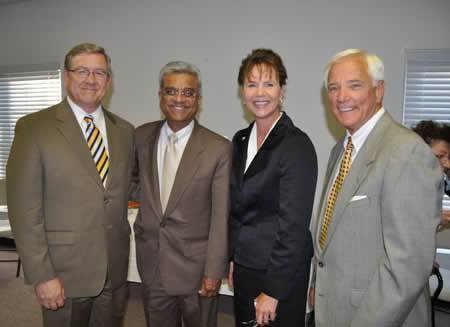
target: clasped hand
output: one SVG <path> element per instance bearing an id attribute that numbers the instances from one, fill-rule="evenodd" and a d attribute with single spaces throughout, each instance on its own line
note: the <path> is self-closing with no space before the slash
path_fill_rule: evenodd
<path id="1" fill-rule="evenodd" d="M 59 308 L 64 306 L 64 302 L 65 296 L 63 284 L 59 278 L 56 278 L 51 280 L 40 283 L 35 286 L 35 292 L 39 302 L 41 306 L 47 309 L 52 310 L 56 310 Z"/>

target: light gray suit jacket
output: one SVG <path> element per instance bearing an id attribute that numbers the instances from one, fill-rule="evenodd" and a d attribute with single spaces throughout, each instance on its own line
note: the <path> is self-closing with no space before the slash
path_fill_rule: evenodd
<path id="1" fill-rule="evenodd" d="M 435 255 L 435 234 L 441 215 L 442 189 L 442 172 L 429 147 L 414 133 L 394 122 L 386 111 L 377 123 L 357 155 L 345 180 L 336 202 L 325 247 L 321 249 L 319 243 L 320 230 L 327 200 L 326 195 L 332 184 L 334 173 L 340 164 L 339 159 L 344 150 L 342 139 L 332 150 L 328 164 L 321 208 L 314 233 L 315 261 L 315 298 L 316 326 L 338 327 L 343 326 L 361 327 L 398 326 L 429 326 L 430 320 L 429 292 L 427 284 Z"/>
<path id="2" fill-rule="evenodd" d="M 160 197 L 157 158 L 158 139 L 164 120 L 146 124 L 136 129 L 135 135 L 136 149 L 136 174 L 139 179 L 140 188 L 137 199 L 141 204 L 134 226 L 137 256 L 137 265 L 143 283 L 150 286 L 159 267 L 162 282 L 168 294 L 173 295 L 189 294 L 196 293 L 200 288 L 202 279 L 205 275 L 210 278 L 219 279 L 225 277 L 227 265 L 227 224 L 229 212 L 229 181 L 231 165 L 231 142 L 196 123 L 186 146 L 179 165 L 166 210 L 162 212 Z"/>
<path id="3" fill-rule="evenodd" d="M 17 122 L 14 139 L 7 165 L 7 198 L 10 221 L 24 269 L 26 282 L 35 284 L 58 277 L 62 280 L 66 297 L 84 297 L 98 295 L 104 286 L 107 272 L 114 289 L 126 282 L 128 267 L 130 229 L 127 218 L 128 187 L 131 180 L 131 172 L 134 153 L 132 125 L 104 109 L 105 124 L 107 131 L 110 168 L 105 189 L 101 181 L 82 131 L 67 101 L 63 99 L 61 103 L 47 109 L 25 116 Z"/>

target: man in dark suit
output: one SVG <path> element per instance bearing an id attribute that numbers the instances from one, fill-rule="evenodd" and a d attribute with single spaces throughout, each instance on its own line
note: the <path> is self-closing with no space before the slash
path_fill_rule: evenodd
<path id="1" fill-rule="evenodd" d="M 338 121 L 347 131 L 346 135 L 332 150 L 327 169 L 321 207 L 314 232 L 315 258 L 315 291 L 311 293 L 315 310 L 316 326 L 342 327 L 395 326 L 421 327 L 430 325 L 430 297 L 428 287 L 428 279 L 432 269 L 435 252 L 436 227 L 441 219 L 442 175 L 438 162 L 429 148 L 418 135 L 396 123 L 382 105 L 384 90 L 384 65 L 377 56 L 360 50 L 350 49 L 337 54 L 327 67 L 325 82 L 331 111 Z"/>
<path id="2" fill-rule="evenodd" d="M 66 55 L 63 76 L 67 97 L 60 103 L 47 109 L 25 116 L 17 122 L 14 139 L 7 166 L 7 190 L 9 217 L 19 253 L 23 263 L 26 282 L 34 285 L 37 297 L 42 307 L 44 326 L 53 327 L 120 326 L 126 301 L 127 291 L 126 282 L 128 266 L 130 228 L 127 219 L 127 199 L 134 153 L 133 138 L 133 127 L 127 122 L 103 108 L 101 103 L 111 83 L 111 72 L 110 59 L 103 48 L 93 44 L 85 43 L 76 46 Z"/>
<path id="3" fill-rule="evenodd" d="M 216 326 L 217 318 L 217 291 L 226 272 L 227 260 L 227 222 L 229 207 L 229 178 L 231 149 L 229 141 L 198 124 L 195 118 L 201 104 L 201 82 L 199 70 L 191 64 L 179 61 L 169 63 L 161 69 L 159 97 L 161 110 L 167 119 L 150 123 L 137 128 L 135 132 L 137 173 L 140 184 L 138 199 L 141 203 L 134 227 L 136 240 L 137 264 L 144 288 L 143 302 L 148 326 L 169 327 L 181 326 L 181 319 L 188 327 Z"/>

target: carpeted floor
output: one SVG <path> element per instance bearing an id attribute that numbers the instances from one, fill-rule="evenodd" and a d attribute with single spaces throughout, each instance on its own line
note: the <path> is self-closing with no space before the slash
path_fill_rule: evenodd
<path id="1" fill-rule="evenodd" d="M 35 298 L 33 287 L 24 284 L 23 273 L 17 279 L 15 275 L 17 263 L 10 263 L 0 262 L 0 327 L 42 327 L 42 321 L 40 308 Z M 130 283 L 130 295 L 125 318 L 124 327 L 145 327 L 145 321 L 140 292 L 142 287 L 137 283 Z M 234 320 L 232 310 L 232 298 L 228 296 L 220 296 L 219 301 L 219 310 L 218 327 L 234 327 Z M 0 252 L 0 259 L 12 258 L 16 255 L 4 252 Z"/>
<path id="2" fill-rule="evenodd" d="M 24 284 L 22 273 L 19 278 L 15 278 L 17 264 L 0 262 L 0 327 L 42 327 L 41 313 L 39 306 L 35 298 L 33 288 Z M 145 327 L 145 322 L 140 293 L 141 288 L 139 283 L 130 283 L 130 296 L 126 313 L 124 327 Z M 234 321 L 232 309 L 232 298 L 228 296 L 220 296 L 219 301 L 219 310 L 218 327 L 234 327 Z M 446 327 L 450 326 L 450 303 L 440 303 L 440 306 L 449 313 L 436 311 L 436 327 Z M 15 254 L 0 252 L 0 259 L 12 258 Z"/>

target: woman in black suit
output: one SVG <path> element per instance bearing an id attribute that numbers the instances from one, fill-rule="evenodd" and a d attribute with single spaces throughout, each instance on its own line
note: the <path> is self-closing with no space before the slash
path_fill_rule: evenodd
<path id="1" fill-rule="evenodd" d="M 241 63 L 238 79 L 243 102 L 255 119 L 248 128 L 238 131 L 233 138 L 233 149 L 231 183 L 231 210 L 229 224 L 231 259 L 229 281 L 234 288 L 234 305 L 237 326 L 246 326 L 257 323 L 261 325 L 270 323 L 274 326 L 304 326 L 305 312 L 310 266 L 313 249 L 309 227 L 317 179 L 317 162 L 315 150 L 308 136 L 294 125 L 292 121 L 285 112 L 281 111 L 287 77 L 287 72 L 279 55 L 269 49 L 255 49 Z"/>

